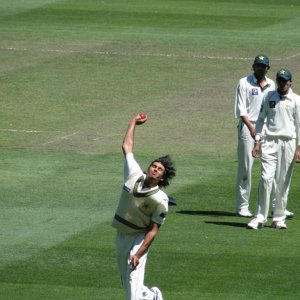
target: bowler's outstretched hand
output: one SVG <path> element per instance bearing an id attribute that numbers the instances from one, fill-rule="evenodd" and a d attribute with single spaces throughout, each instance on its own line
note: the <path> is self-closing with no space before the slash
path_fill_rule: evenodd
<path id="1" fill-rule="evenodd" d="M 136 120 L 136 124 L 139 125 L 145 123 L 147 121 L 148 117 L 147 115 L 143 113 L 139 113 L 135 118 Z"/>

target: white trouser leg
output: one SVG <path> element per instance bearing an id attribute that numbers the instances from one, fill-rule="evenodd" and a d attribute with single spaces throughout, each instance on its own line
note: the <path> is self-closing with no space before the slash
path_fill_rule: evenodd
<path id="1" fill-rule="evenodd" d="M 236 207 L 237 211 L 247 211 L 249 208 L 249 201 L 250 197 L 252 176 L 251 176 L 254 159 L 252 156 L 252 150 L 254 146 L 254 141 L 250 134 L 250 133 L 246 125 L 240 122 L 238 129 L 238 147 L 237 151 L 238 157 L 238 169 L 236 181 Z"/>
<path id="2" fill-rule="evenodd" d="M 277 167 L 276 178 L 276 193 L 275 204 L 273 214 L 273 221 L 280 221 L 285 220 L 285 210 L 287 205 L 289 188 L 290 186 L 292 174 L 294 163 L 294 157 L 296 148 L 296 144 L 294 139 L 292 140 L 280 141 L 280 143 Z"/>
<path id="3" fill-rule="evenodd" d="M 125 235 L 117 232 L 116 244 L 117 252 L 117 259 L 120 272 L 121 276 L 122 284 L 126 291 L 126 300 L 153 300 L 154 294 L 148 287 L 144 286 L 144 278 L 145 270 L 147 259 L 148 252 L 143 255 L 139 260 L 139 264 L 135 270 L 131 270 L 130 263 L 130 256 L 138 250 L 144 239 L 145 234 L 133 235 Z"/>
<path id="4" fill-rule="evenodd" d="M 259 185 L 258 196 L 258 206 L 256 216 L 261 222 L 266 222 L 268 217 L 269 209 L 270 199 L 274 178 L 276 171 L 277 161 L 278 147 L 278 143 L 273 140 L 266 140 L 261 143 L 261 177 Z"/>

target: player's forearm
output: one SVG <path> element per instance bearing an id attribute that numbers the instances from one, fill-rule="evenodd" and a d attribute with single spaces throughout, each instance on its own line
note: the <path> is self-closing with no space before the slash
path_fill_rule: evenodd
<path id="1" fill-rule="evenodd" d="M 143 243 L 139 249 L 135 254 L 135 256 L 139 259 L 147 252 L 155 238 L 155 235 L 154 235 L 150 237 L 146 240 L 146 238 Z"/>
<path id="2" fill-rule="evenodd" d="M 155 238 L 157 234 L 159 228 L 157 224 L 154 224 L 154 226 L 152 226 L 151 230 L 146 233 L 145 238 L 142 244 L 136 253 L 134 254 L 130 257 L 130 261 L 131 269 L 134 270 L 136 269 L 139 264 L 139 261 L 141 257 L 145 254 L 151 245 Z"/>
<path id="3" fill-rule="evenodd" d="M 157 226 L 159 225 L 155 224 L 154 225 L 151 230 L 146 233 L 145 238 L 142 244 L 138 250 L 135 254 L 138 258 L 142 257 L 149 248 L 154 240 L 158 232 L 159 227 Z"/>
<path id="4" fill-rule="evenodd" d="M 300 145 L 297 145 L 296 151 L 295 154 L 295 159 L 296 163 L 300 163 Z"/>
<path id="5" fill-rule="evenodd" d="M 123 142 L 122 148 L 123 150 L 124 155 L 128 154 L 126 153 L 130 153 L 133 151 L 134 141 L 134 135 L 135 131 L 136 121 L 135 119 L 132 119 L 129 124 L 127 130 L 127 131 L 124 137 Z"/>
<path id="6" fill-rule="evenodd" d="M 254 137 L 255 129 L 253 125 L 250 121 L 248 117 L 249 116 L 241 116 L 242 121 L 243 121 L 248 128 L 252 137 L 253 135 Z"/>
<path id="7" fill-rule="evenodd" d="M 148 118 L 146 114 L 142 113 L 140 113 L 134 117 L 130 122 L 127 129 L 126 133 L 123 140 L 123 144 L 122 147 L 124 155 L 125 155 L 128 153 L 132 153 L 133 151 L 134 141 L 134 137 L 135 129 L 136 125 L 140 125 L 146 122 Z"/>

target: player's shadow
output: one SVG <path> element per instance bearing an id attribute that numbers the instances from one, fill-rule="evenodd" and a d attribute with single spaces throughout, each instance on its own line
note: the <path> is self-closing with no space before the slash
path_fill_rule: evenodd
<path id="1" fill-rule="evenodd" d="M 224 226 L 241 227 L 245 227 L 243 228 L 247 227 L 247 224 L 238 222 L 230 222 L 218 221 L 220 222 L 216 221 L 205 221 L 206 224 L 211 224 Z"/>
<path id="2" fill-rule="evenodd" d="M 236 216 L 236 214 L 231 212 L 221 211 L 198 211 L 184 210 L 180 210 L 182 211 L 177 211 L 178 214 L 195 215 L 199 215 L 216 217 L 223 216 L 230 216 L 228 217 Z M 203 221 L 207 224 L 211 224 L 224 226 L 241 227 L 245 227 L 248 225 L 247 224 L 239 222 L 235 222 L 217 221 Z"/>
<path id="3" fill-rule="evenodd" d="M 196 215 L 213 216 L 217 217 L 220 216 L 235 216 L 236 214 L 231 212 L 221 211 L 200 211 L 184 210 L 180 210 L 182 211 L 177 211 L 178 214 Z"/>

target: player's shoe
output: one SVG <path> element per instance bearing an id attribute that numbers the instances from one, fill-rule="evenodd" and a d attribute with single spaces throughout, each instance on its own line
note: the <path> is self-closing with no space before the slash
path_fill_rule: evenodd
<path id="1" fill-rule="evenodd" d="M 292 219 L 294 217 L 294 213 L 290 211 L 286 210 L 285 209 L 285 213 L 286 219 Z"/>
<path id="2" fill-rule="evenodd" d="M 294 217 L 294 213 L 290 211 L 287 210 L 287 208 L 284 212 L 286 219 L 292 219 Z M 272 218 L 274 216 L 274 212 L 272 210 Z"/>
<path id="3" fill-rule="evenodd" d="M 272 227 L 278 229 L 287 229 L 287 226 L 284 221 L 273 221 L 272 223 Z"/>
<path id="4" fill-rule="evenodd" d="M 236 216 L 240 217 L 244 217 L 248 218 L 253 217 L 253 214 L 248 210 L 240 210 L 242 211 L 238 211 L 236 214 Z"/>
<path id="5" fill-rule="evenodd" d="M 154 293 L 154 297 L 153 300 L 163 300 L 162 294 L 158 287 L 153 287 L 149 289 Z"/>
<path id="6" fill-rule="evenodd" d="M 247 224 L 247 228 L 250 229 L 254 229 L 256 230 L 263 227 L 263 223 L 261 221 L 256 218 L 255 217 L 252 221 Z"/>

